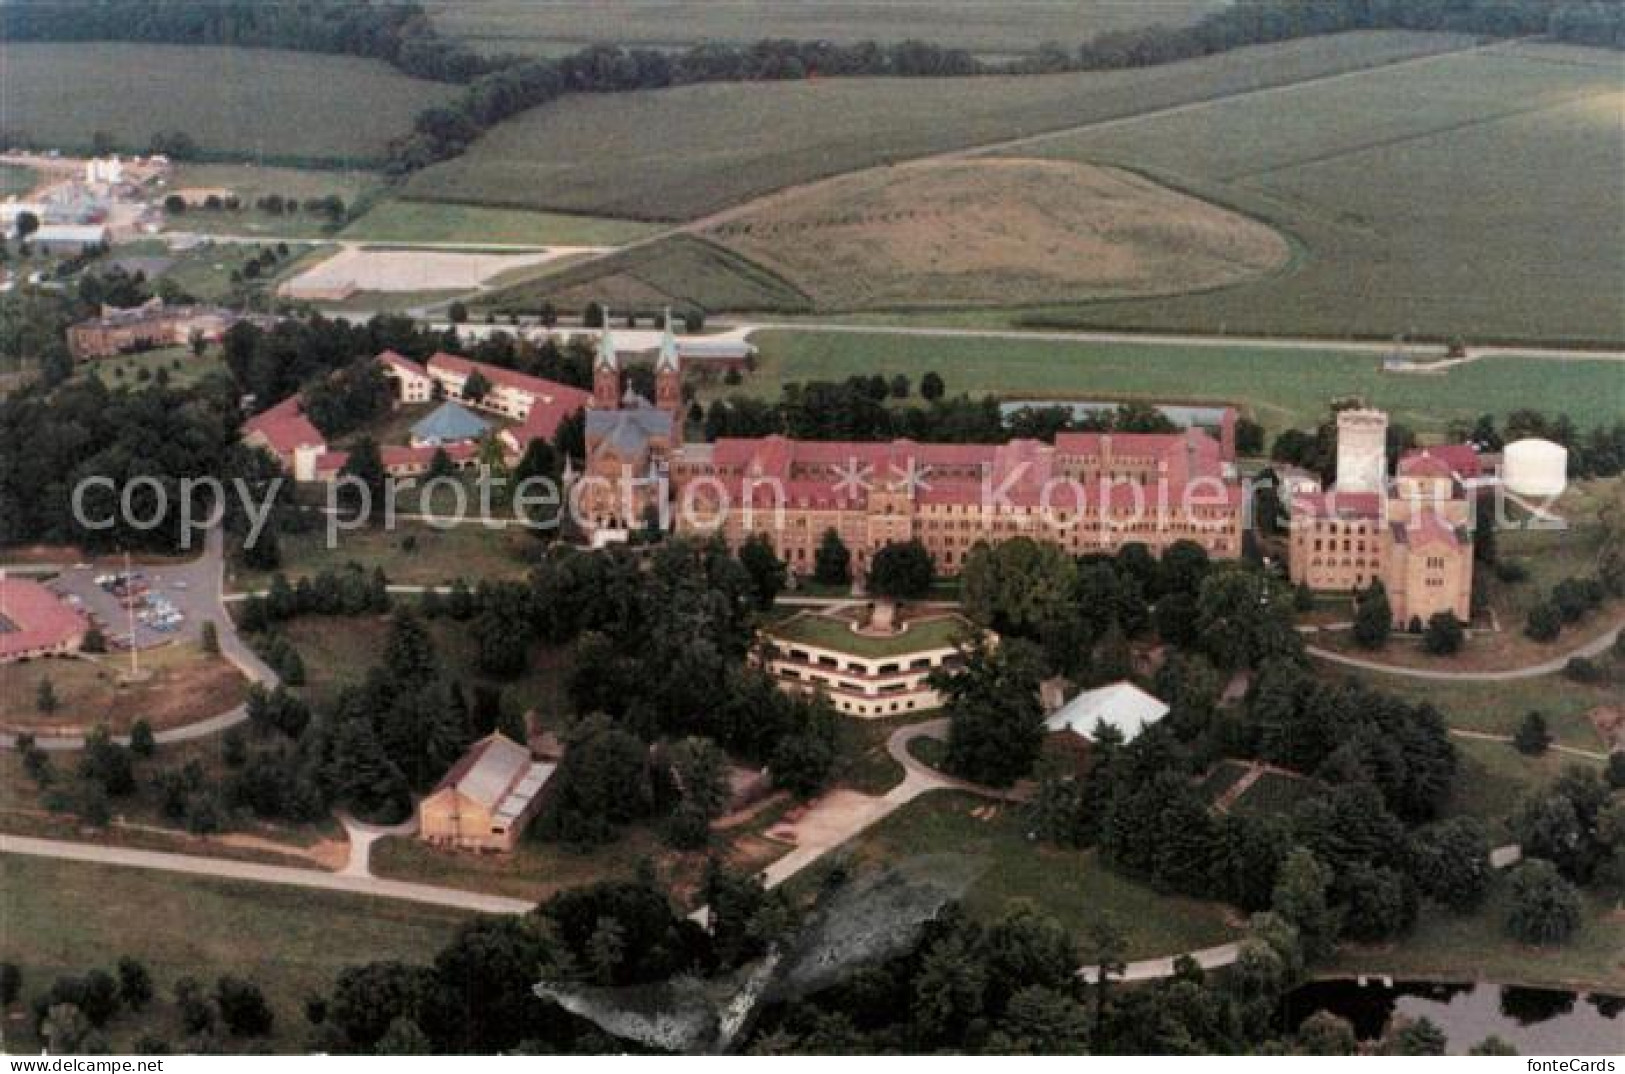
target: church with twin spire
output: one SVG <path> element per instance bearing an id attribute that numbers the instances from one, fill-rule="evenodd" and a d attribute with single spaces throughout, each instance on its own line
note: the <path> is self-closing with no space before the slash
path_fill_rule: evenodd
<path id="1" fill-rule="evenodd" d="M 585 413 L 585 453 L 579 494 L 583 521 L 595 536 L 618 535 L 647 525 L 660 513 L 662 480 L 667 476 L 671 456 L 681 448 L 683 432 L 682 362 L 668 312 L 655 361 L 655 400 L 640 396 L 625 379 L 606 310 L 594 360 L 592 403 Z"/>

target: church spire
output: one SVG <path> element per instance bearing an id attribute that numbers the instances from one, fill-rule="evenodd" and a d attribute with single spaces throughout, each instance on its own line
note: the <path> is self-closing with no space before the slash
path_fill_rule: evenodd
<path id="1" fill-rule="evenodd" d="M 664 315 L 663 329 L 655 369 L 657 373 L 665 372 L 680 373 L 680 358 L 677 341 L 672 326 L 672 314 L 668 306 Z"/>
<path id="2" fill-rule="evenodd" d="M 594 406 L 604 410 L 615 410 L 621 405 L 621 380 L 619 362 L 610 325 L 610 312 L 606 305 L 603 310 L 603 321 L 593 366 L 593 388 Z"/>

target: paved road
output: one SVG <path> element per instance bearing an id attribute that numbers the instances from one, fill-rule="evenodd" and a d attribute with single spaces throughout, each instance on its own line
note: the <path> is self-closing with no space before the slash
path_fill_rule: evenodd
<path id="1" fill-rule="evenodd" d="M 1594 639 L 1547 661 L 1518 668 L 1489 671 L 1454 671 L 1397 666 L 1312 646 L 1307 646 L 1307 651 L 1316 658 L 1349 667 L 1402 677 L 1445 682 L 1502 682 L 1535 678 L 1561 672 L 1570 660 L 1577 657 L 1595 657 L 1608 650 L 1625 628 L 1623 624 Z"/>
<path id="2" fill-rule="evenodd" d="M 1061 331 L 910 325 L 867 325 L 813 321 L 771 322 L 719 320 L 715 323 L 730 325 L 730 332 L 745 336 L 762 331 L 833 333 L 1039 342 L 1182 346 L 1202 348 L 1244 348 L 1250 350 L 1297 351 L 1340 351 L 1385 355 L 1395 350 L 1393 342 L 1319 337 L 1264 337 L 1239 335 L 1161 333 L 1096 330 Z M 1625 351 L 1508 345 L 1470 347 L 1466 359 L 1456 360 L 1455 364 L 1495 357 L 1517 357 L 1569 361 L 1625 362 Z M 1442 347 L 1411 346 L 1405 349 L 1415 357 L 1444 352 Z"/>
<path id="3" fill-rule="evenodd" d="M 0 853 L 153 870 L 199 876 L 277 884 L 360 895 L 396 899 L 486 913 L 528 913 L 534 906 L 533 902 L 460 890 L 345 873 L 329 873 L 315 870 L 206 857 L 0 834 Z"/>
<path id="4" fill-rule="evenodd" d="M 259 658 L 237 632 L 227 608 L 224 593 L 224 538 L 222 528 L 216 527 L 206 535 L 203 552 L 197 560 L 163 568 L 168 594 L 188 610 L 187 633 L 194 637 L 204 619 L 214 621 L 222 656 L 234 665 L 250 682 L 273 686 L 279 681 L 275 672 Z M 159 745 L 195 740 L 217 734 L 247 719 L 246 706 L 240 705 L 213 717 L 155 733 Z M 78 734 L 55 735 L 38 734 L 35 741 L 41 750 L 64 751 L 83 749 L 84 737 Z M 0 732 L 0 749 L 15 748 L 15 735 Z M 173 589 L 176 580 L 186 581 L 185 590 Z M 128 736 L 119 736 L 118 741 L 127 742 Z M 87 573 L 94 574 L 98 568 L 88 568 Z M 122 659 L 121 653 L 108 659 Z M 118 629 L 110 622 L 109 631 Z"/>

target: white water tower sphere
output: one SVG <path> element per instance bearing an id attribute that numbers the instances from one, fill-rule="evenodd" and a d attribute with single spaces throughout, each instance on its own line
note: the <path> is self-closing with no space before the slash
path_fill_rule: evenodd
<path id="1" fill-rule="evenodd" d="M 1518 495 L 1532 497 L 1549 497 L 1559 495 L 1566 485 L 1568 451 L 1563 446 L 1543 439 L 1527 438 L 1506 445 L 1503 456 L 1502 481 L 1508 490 Z"/>

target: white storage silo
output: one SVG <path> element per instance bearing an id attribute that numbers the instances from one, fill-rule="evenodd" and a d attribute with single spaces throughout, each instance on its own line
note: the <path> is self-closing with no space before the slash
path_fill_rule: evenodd
<path id="1" fill-rule="evenodd" d="M 1505 487 L 1517 495 L 1533 497 L 1546 497 L 1558 495 L 1566 486 L 1568 451 L 1563 446 L 1544 439 L 1529 438 L 1513 442 L 1505 446 L 1503 457 L 1502 480 Z"/>

